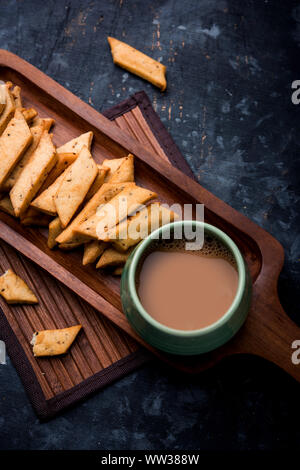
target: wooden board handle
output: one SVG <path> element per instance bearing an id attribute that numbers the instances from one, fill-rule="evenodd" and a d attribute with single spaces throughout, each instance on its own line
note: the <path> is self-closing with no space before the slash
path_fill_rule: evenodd
<path id="1" fill-rule="evenodd" d="M 300 339 L 300 328 L 287 316 L 280 303 L 277 294 L 275 296 L 259 295 L 254 293 L 254 298 L 255 304 L 261 308 L 249 316 L 245 326 L 247 330 L 242 333 L 240 340 L 240 352 L 253 354 L 264 358 L 272 362 L 277 365 L 300 382 L 300 364 L 293 363 L 292 356 L 295 351 L 292 347 L 293 342 Z M 243 343 L 243 337 L 247 340 Z"/>

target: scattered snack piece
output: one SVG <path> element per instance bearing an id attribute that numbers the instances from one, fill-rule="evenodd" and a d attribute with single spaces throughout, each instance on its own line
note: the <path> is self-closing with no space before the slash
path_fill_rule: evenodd
<path id="1" fill-rule="evenodd" d="M 106 234 L 112 227 L 116 226 L 119 222 L 132 213 L 134 213 L 140 206 L 156 196 L 155 193 L 147 189 L 135 185 L 132 187 L 127 187 L 120 193 L 111 200 L 87 220 L 78 227 L 76 228 L 76 232 L 89 237 L 104 241 L 109 241 Z"/>
<path id="2" fill-rule="evenodd" d="M 57 155 L 57 159 L 56 163 L 53 168 L 48 175 L 38 193 L 38 197 L 33 201 L 32 201 L 31 205 L 36 207 L 40 210 L 46 213 L 53 215 L 57 215 L 56 207 L 54 202 L 54 198 L 63 180 L 65 173 L 66 169 L 78 158 L 78 154 L 74 153 L 62 153 Z"/>
<path id="3" fill-rule="evenodd" d="M 57 148 L 57 153 L 71 153 L 75 152 L 75 153 L 79 154 L 83 147 L 86 146 L 90 151 L 93 137 L 93 132 L 90 131 L 77 137 L 71 140 L 65 144 Z"/>
<path id="4" fill-rule="evenodd" d="M 74 219 L 68 227 L 57 237 L 57 241 L 60 245 L 60 249 L 63 245 L 65 249 L 68 244 L 78 246 L 86 241 L 90 241 L 89 237 L 83 236 L 76 233 L 75 230 L 85 221 L 94 214 L 96 213 L 97 208 L 103 204 L 105 204 L 124 189 L 127 186 L 134 186 L 134 183 L 113 184 L 105 183 L 103 185 Z"/>
<path id="5" fill-rule="evenodd" d="M 41 188 L 39 192 L 40 193 L 46 189 L 55 182 L 60 175 L 77 159 L 78 155 L 79 154 L 73 153 L 59 153 L 61 154 L 57 154 L 57 161 L 55 165 L 47 177 Z"/>
<path id="6" fill-rule="evenodd" d="M 161 226 L 171 222 L 177 219 L 178 215 L 164 207 L 159 203 L 155 203 L 148 206 L 136 214 L 120 223 L 120 224 L 111 231 L 107 233 L 107 237 L 112 241 L 115 248 L 122 252 L 127 251 L 130 247 L 135 245 L 147 236 L 154 230 Z"/>
<path id="7" fill-rule="evenodd" d="M 94 240 L 84 245 L 84 251 L 82 263 L 84 266 L 95 262 L 104 251 L 107 247 L 107 243 L 96 241 L 98 240 Z"/>
<path id="8" fill-rule="evenodd" d="M 1 210 L 6 213 L 12 216 L 15 216 L 14 210 L 10 199 L 8 195 L 5 195 L 0 201 L 0 210 Z"/>
<path id="9" fill-rule="evenodd" d="M 9 122 L 13 116 L 15 111 L 15 104 L 14 99 L 10 90 L 12 85 L 11 82 L 8 82 L 4 85 L 5 89 L 5 100 L 6 104 L 4 109 L 1 114 L 0 119 L 0 135 L 2 134 L 6 127 Z"/>
<path id="10" fill-rule="evenodd" d="M 40 214 L 42 213 L 38 210 L 32 207 L 29 207 L 25 212 L 21 214 L 20 219 L 20 220 L 22 224 L 25 219 L 32 219 L 43 218 L 45 214 Z M 49 219 L 49 216 L 46 218 Z"/>
<path id="11" fill-rule="evenodd" d="M 38 357 L 49 356 L 54 356 L 64 354 L 68 351 L 82 327 L 81 325 L 77 325 L 68 328 L 52 330 L 46 330 L 35 332 L 32 339 L 31 344 L 33 346 L 33 350 L 34 356 Z"/>
<path id="12" fill-rule="evenodd" d="M 105 268 L 111 266 L 120 266 L 124 265 L 133 250 L 133 249 L 128 250 L 128 252 L 124 253 L 120 253 L 120 252 L 113 248 L 107 248 L 102 255 L 99 260 L 96 266 L 96 268 Z"/>
<path id="13" fill-rule="evenodd" d="M 135 182 L 134 181 L 134 156 L 130 153 L 128 156 L 124 158 L 121 164 L 108 181 L 111 183 Z"/>
<path id="14" fill-rule="evenodd" d="M 38 213 L 39 214 L 31 215 L 26 215 L 21 217 L 20 221 L 22 225 L 27 226 L 29 226 L 48 227 L 48 226 L 50 222 L 51 218 L 49 215 Z"/>
<path id="15" fill-rule="evenodd" d="M 5 300 L 10 304 L 16 304 L 20 303 L 31 304 L 38 303 L 38 300 L 34 294 L 24 281 L 18 276 L 9 268 L 0 278 L 0 293 Z"/>
<path id="16" fill-rule="evenodd" d="M 113 62 L 123 68 L 143 78 L 159 88 L 163 91 L 166 89 L 167 84 L 165 76 L 166 71 L 166 67 L 162 64 L 143 53 L 123 42 L 111 37 L 107 37 L 110 46 L 113 59 Z"/>
<path id="17" fill-rule="evenodd" d="M 57 215 L 57 211 L 55 203 L 55 197 L 64 179 L 67 169 L 65 172 L 60 175 L 55 181 L 36 198 L 32 201 L 30 205 L 34 208 L 49 215 L 55 216 Z"/>
<path id="18" fill-rule="evenodd" d="M 123 266 L 118 266 L 120 267 L 115 267 L 117 268 L 113 271 L 113 275 L 117 276 L 121 276 L 123 271 Z"/>
<path id="19" fill-rule="evenodd" d="M 54 119 L 50 118 L 39 118 L 38 116 L 33 119 L 32 127 L 39 126 L 43 126 L 44 130 L 49 131 L 54 124 Z"/>
<path id="20" fill-rule="evenodd" d="M 85 201 L 87 201 L 91 199 L 94 195 L 101 187 L 103 185 L 107 172 L 108 174 L 109 169 L 107 168 L 105 168 L 99 165 L 97 165 L 98 167 L 98 173 L 95 179 L 86 196 Z"/>
<path id="21" fill-rule="evenodd" d="M 76 154 L 57 154 L 58 160 L 56 164 L 49 174 L 39 192 L 38 196 L 31 204 L 31 206 L 36 208 L 41 211 L 50 215 L 56 215 L 57 211 L 54 199 L 66 174 L 66 169 L 77 159 L 78 155 Z M 99 186 L 98 190 L 102 186 L 106 170 L 100 169 L 102 171 L 98 170 L 98 174 L 85 198 L 86 202 L 97 192 L 95 187 Z M 100 172 L 102 176 L 98 176 Z"/>
<path id="22" fill-rule="evenodd" d="M 59 217 L 56 217 L 55 219 L 50 222 L 49 227 L 48 239 L 47 244 L 50 249 L 53 249 L 57 244 L 56 239 L 63 229 L 61 225 Z"/>
<path id="23" fill-rule="evenodd" d="M 36 110 L 33 108 L 27 108 L 29 109 L 23 108 L 22 111 L 22 113 L 24 117 L 27 122 L 28 123 L 34 119 L 37 115 L 38 114 Z"/>
<path id="24" fill-rule="evenodd" d="M 16 110 L 17 108 L 21 108 L 23 107 L 22 105 L 21 92 L 21 88 L 19 86 L 15 86 L 12 91 L 12 95 L 14 99 L 15 106 Z"/>
<path id="25" fill-rule="evenodd" d="M 70 221 L 82 202 L 83 202 L 98 173 L 98 168 L 92 157 L 91 153 L 85 145 L 83 147 L 74 163 L 66 170 L 64 178 L 58 190 L 54 199 L 57 213 L 61 221 L 62 226 L 65 228 Z"/>
<path id="26" fill-rule="evenodd" d="M 32 135 L 25 119 L 21 111 L 17 109 L 14 116 L 10 121 L 0 138 L 0 189 L 3 189 L 3 184 L 11 172 L 22 156 L 23 153 L 31 142 L 32 140 Z"/>
<path id="27" fill-rule="evenodd" d="M 50 118 L 42 118 L 42 122 L 45 130 L 49 131 L 54 124 L 55 123 L 54 119 Z"/>
<path id="28" fill-rule="evenodd" d="M 108 168 L 109 170 L 107 174 L 106 173 L 105 181 L 103 182 L 107 183 L 111 181 L 108 181 L 111 179 L 113 175 L 117 170 L 120 166 L 124 160 L 125 156 L 121 158 L 105 159 L 102 164 L 102 167 Z"/>
<path id="29" fill-rule="evenodd" d="M 6 106 L 6 87 L 4 83 L 0 83 L 0 117 Z"/>
<path id="30" fill-rule="evenodd" d="M 31 158 L 31 156 L 36 149 L 38 145 L 42 135 L 44 129 L 43 126 L 36 126 L 29 129 L 32 135 L 32 141 L 31 143 L 9 176 L 3 184 L 3 191 L 10 191 L 20 175 L 23 169 Z"/>
<path id="31" fill-rule="evenodd" d="M 26 211 L 30 204 L 30 203 L 37 193 L 49 173 L 55 164 L 57 159 L 55 148 L 52 142 L 51 136 L 44 130 L 38 146 L 13 187 L 10 192 L 10 196 L 15 213 L 17 217 Z"/>
<path id="32" fill-rule="evenodd" d="M 51 216 L 40 212 L 40 211 L 32 207 L 29 207 L 25 212 L 21 214 L 20 219 L 20 223 L 25 226 L 31 226 L 48 227 L 49 224 L 52 218 Z"/>

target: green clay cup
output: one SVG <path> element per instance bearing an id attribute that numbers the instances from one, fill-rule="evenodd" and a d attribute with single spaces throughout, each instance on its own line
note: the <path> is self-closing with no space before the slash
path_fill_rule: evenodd
<path id="1" fill-rule="evenodd" d="M 133 328 L 143 340 L 155 348 L 170 354 L 181 355 L 194 355 L 206 353 L 215 349 L 229 341 L 240 329 L 246 319 L 250 307 L 252 286 L 249 270 L 238 248 L 231 238 L 218 228 L 203 222 L 188 220 L 182 220 L 160 227 L 139 243 L 128 259 L 123 271 L 121 281 L 121 299 L 124 313 Z M 187 226 L 195 230 L 197 224 L 201 224 L 206 237 L 210 235 L 215 237 L 230 250 L 235 260 L 239 278 L 237 291 L 234 299 L 229 309 L 218 321 L 206 327 L 195 330 L 179 330 L 165 326 L 150 316 L 141 303 L 136 288 L 136 278 L 139 268 L 145 257 L 145 253 L 150 253 L 152 245 L 157 247 L 158 238 L 163 236 L 165 230 L 173 232 L 178 224 L 184 224 L 183 229 Z"/>

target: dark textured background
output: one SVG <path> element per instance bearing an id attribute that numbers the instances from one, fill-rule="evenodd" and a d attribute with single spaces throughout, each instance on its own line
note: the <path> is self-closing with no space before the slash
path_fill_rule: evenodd
<path id="1" fill-rule="evenodd" d="M 297 120 L 300 108 L 291 103 L 291 82 L 299 78 L 300 12 L 297 2 L 266 0 L 166 0 L 44 1 L 0 0 L 0 47 L 12 51 L 36 66 L 100 111 L 110 107 L 142 88 L 148 93 L 156 110 L 191 166 L 201 184 L 276 236 L 285 247 L 286 261 L 279 282 L 280 298 L 285 309 L 294 320 L 300 322 L 297 298 L 299 286 L 299 174 L 299 142 Z M 82 404 L 46 424 L 40 424 L 34 414 L 18 377 L 10 362 L 5 366 L 0 366 L 0 448 L 7 449 L 271 449 L 296 448 L 300 439 L 300 385 L 269 363 L 253 358 L 241 358 L 228 361 L 196 378 L 187 378 L 171 372 L 157 363 L 149 365 L 114 384 Z M 113 65 L 106 38 L 108 34 L 125 41 L 166 64 L 168 68 L 168 88 L 164 95 L 142 80 Z"/>

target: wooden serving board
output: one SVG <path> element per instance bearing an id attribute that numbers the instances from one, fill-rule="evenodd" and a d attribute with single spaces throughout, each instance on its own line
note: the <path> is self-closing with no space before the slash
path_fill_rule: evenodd
<path id="1" fill-rule="evenodd" d="M 0 239 L 0 274 L 10 267 L 16 270 L 39 295 L 41 304 L 34 309 L 35 316 L 32 317 L 32 306 L 9 306 L 0 296 L 0 339 L 5 341 L 10 356 L 24 384 L 36 412 L 41 419 L 48 419 L 91 394 L 125 375 L 154 357 L 129 336 L 85 302 L 80 299 L 66 287 L 13 248 Z M 43 328 L 65 326 L 75 323 L 85 324 L 85 336 L 82 342 L 80 335 L 72 349 L 71 354 L 61 358 L 37 360 L 33 357 L 29 341 L 36 324 Z M 143 121 L 148 138 L 157 146 L 158 142 L 154 136 L 154 127 L 160 126 L 159 118 L 152 108 L 147 95 L 142 91 L 103 113 L 111 120 L 117 120 L 122 126 L 122 119 L 126 124 L 129 115 L 138 115 Z M 161 156 L 171 158 L 175 162 L 173 152 L 176 148 L 163 126 L 159 135 Z M 177 162 L 186 172 L 189 168 L 181 155 L 181 161 Z M 144 116 L 140 113 L 151 107 L 151 116 Z M 163 146 L 166 152 L 161 152 Z"/>
<path id="2" fill-rule="evenodd" d="M 55 135 L 55 143 L 59 145 L 82 132 L 90 130 L 94 132 L 93 156 L 99 164 L 106 157 L 121 157 L 130 152 L 136 156 L 135 168 L 138 183 L 157 192 L 161 201 L 170 204 L 205 203 L 205 220 L 224 230 L 237 243 L 249 267 L 254 285 L 252 305 L 247 321 L 235 338 L 214 352 L 200 356 L 184 358 L 165 354 L 154 350 L 143 342 L 130 326 L 121 310 L 119 291 L 119 281 L 105 273 L 96 272 L 94 267 L 82 267 L 80 254 L 51 251 L 47 248 L 46 241 L 36 229 L 25 229 L 16 220 L 5 214 L 0 215 L 0 237 L 6 242 L 57 279 L 130 336 L 166 362 L 184 371 L 195 373 L 210 367 L 225 357 L 240 353 L 254 354 L 265 358 L 277 364 L 298 380 L 300 380 L 300 367 L 293 364 L 291 360 L 291 345 L 294 340 L 300 338 L 300 330 L 286 315 L 279 302 L 277 292 L 277 281 L 283 262 L 284 255 L 282 247 L 272 236 L 241 214 L 216 197 L 183 173 L 169 164 L 156 144 L 148 138 L 142 117 L 133 114 L 124 119 L 117 121 L 117 126 L 41 72 L 18 57 L 5 51 L 0 51 L 0 73 L 2 79 L 10 80 L 21 86 L 27 103 L 36 108 L 41 115 L 52 116 L 56 120 Z M 145 109 L 143 115 L 148 116 Z"/>

